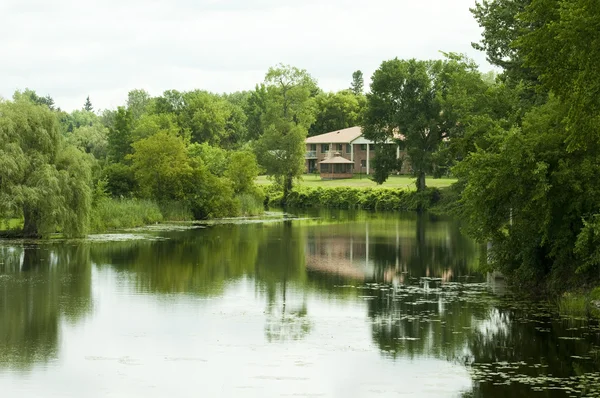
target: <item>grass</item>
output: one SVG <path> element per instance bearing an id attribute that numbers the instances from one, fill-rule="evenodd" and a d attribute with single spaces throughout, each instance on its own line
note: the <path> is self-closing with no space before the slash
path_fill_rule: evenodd
<path id="1" fill-rule="evenodd" d="M 591 317 L 600 318 L 600 287 L 587 292 L 569 292 L 565 293 L 559 298 L 558 303 L 559 313 L 564 316 L 573 317 Z"/>
<path id="2" fill-rule="evenodd" d="M 109 230 L 124 228 L 130 228 L 142 226 L 163 221 L 163 216 L 158 205 L 152 201 L 133 199 L 102 199 L 93 209 L 90 219 L 90 230 L 93 232 L 103 232 Z"/>
<path id="3" fill-rule="evenodd" d="M 355 176 L 351 179 L 327 180 L 322 180 L 318 175 L 304 174 L 299 184 L 299 186 L 316 188 L 317 187 L 339 187 L 362 188 L 370 187 L 371 188 L 398 188 L 410 190 L 416 190 L 415 178 L 408 176 L 390 176 L 384 184 L 378 185 L 365 175 L 359 176 Z M 458 180 L 451 178 L 444 178 L 436 179 L 429 177 L 426 181 L 427 187 L 432 187 L 441 188 L 449 186 Z M 259 176 L 255 182 L 259 185 L 267 185 L 272 182 L 265 176 Z"/>
<path id="4" fill-rule="evenodd" d="M 238 196 L 238 198 L 240 205 L 240 212 L 242 216 L 255 216 L 264 213 L 264 198 L 261 198 L 256 195 L 246 193 Z"/>

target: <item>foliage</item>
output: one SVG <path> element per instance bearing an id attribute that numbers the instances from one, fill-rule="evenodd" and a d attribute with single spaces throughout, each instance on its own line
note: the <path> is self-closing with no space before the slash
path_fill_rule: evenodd
<path id="1" fill-rule="evenodd" d="M 55 110 L 55 103 L 53 99 L 49 94 L 44 97 L 38 96 L 36 92 L 28 88 L 27 88 L 22 92 L 18 90 L 13 94 L 13 101 L 28 101 L 34 104 L 44 106 L 51 110 Z"/>
<path id="2" fill-rule="evenodd" d="M 265 84 L 255 86 L 257 87 L 251 92 L 243 109 L 247 119 L 246 123 L 247 137 L 250 140 L 256 140 L 264 133 L 264 127 L 263 116 L 266 112 L 267 90 Z"/>
<path id="3" fill-rule="evenodd" d="M 495 93 L 497 99 L 503 91 L 512 98 L 508 101 L 492 101 L 480 128 L 489 125 L 475 149 L 454 170 L 464 187 L 457 211 L 468 220 L 467 230 L 480 240 L 493 242 L 491 264 L 517 283 L 528 288 L 541 286 L 561 291 L 598 280 L 600 265 L 597 243 L 600 202 L 597 182 L 600 175 L 599 117 L 600 105 L 597 94 L 600 79 L 595 72 L 600 53 L 594 43 L 598 38 L 599 6 L 592 1 L 534 0 L 502 1 L 479 3 L 473 13 L 485 30 L 480 48 L 484 49 L 492 61 L 505 68 L 501 78 L 505 83 Z"/>
<path id="4" fill-rule="evenodd" d="M 188 146 L 189 157 L 201 159 L 203 163 L 211 173 L 219 177 L 223 177 L 228 167 L 228 155 L 227 151 L 219 147 L 209 145 L 208 143 L 199 144 L 195 143 Z"/>
<path id="5" fill-rule="evenodd" d="M 416 210 L 420 211 L 429 209 L 440 200 L 440 191 L 436 188 L 429 188 L 420 192 L 395 189 L 351 188 L 344 187 L 326 188 L 311 188 L 302 187 L 294 189 L 289 195 L 285 205 L 293 207 L 318 207 L 348 209 L 383 210 Z M 283 198 L 282 192 L 276 186 L 271 186 L 266 193 L 268 206 L 280 206 Z"/>
<path id="6" fill-rule="evenodd" d="M 188 138 L 189 133 L 182 131 L 177 122 L 173 114 L 165 113 L 158 114 L 143 114 L 139 119 L 132 131 L 132 140 L 133 142 L 150 137 L 161 131 L 166 131 L 173 135 L 181 135 L 186 138 Z"/>
<path id="7" fill-rule="evenodd" d="M 86 127 L 95 126 L 100 124 L 100 120 L 97 115 L 89 111 L 85 110 L 75 110 L 69 114 L 64 114 L 61 119 L 61 123 L 64 129 L 64 133 L 67 135 L 71 132 L 80 127 Z"/>
<path id="8" fill-rule="evenodd" d="M 255 152 L 260 163 L 266 170 L 267 174 L 274 176 L 284 186 L 284 197 L 291 191 L 293 179 L 301 175 L 304 165 L 305 140 L 308 129 L 314 120 L 313 96 L 317 91 L 316 83 L 306 71 L 293 67 L 280 65 L 276 68 L 270 68 L 265 78 L 266 94 L 266 112 L 263 117 L 264 132 L 256 144 Z"/>
<path id="9" fill-rule="evenodd" d="M 311 126 L 309 132 L 309 136 L 321 134 L 328 132 L 355 126 L 360 125 L 363 111 L 366 103 L 366 98 L 362 95 L 356 95 L 347 89 L 336 93 L 320 93 L 315 98 L 315 106 L 316 110 L 315 121 Z"/>
<path id="10" fill-rule="evenodd" d="M 375 145 L 375 157 L 372 162 L 374 170 L 371 179 L 379 185 L 383 184 L 388 179 L 389 171 L 400 170 L 402 166 L 402 159 L 397 159 L 396 147 L 392 145 Z"/>
<path id="11" fill-rule="evenodd" d="M 224 178 L 220 178 L 209 172 L 205 165 L 200 160 L 194 168 L 191 191 L 188 195 L 188 199 L 190 204 L 190 208 L 195 219 L 199 220 L 211 218 L 230 217 L 240 215 L 240 205 L 239 200 L 235 197 L 233 188 L 231 182 Z"/>
<path id="12" fill-rule="evenodd" d="M 183 104 L 182 110 L 179 116 L 179 123 L 184 128 L 189 129 L 193 143 L 207 143 L 213 146 L 233 147 L 237 143 L 243 140 L 246 134 L 246 117 L 241 107 L 231 103 L 221 96 L 204 91 L 197 90 L 182 94 Z"/>
<path id="13" fill-rule="evenodd" d="M 253 192 L 255 187 L 255 180 L 259 173 L 259 167 L 257 163 L 255 155 L 251 152 L 243 151 L 234 151 L 229 156 L 227 170 L 225 171 L 224 176 L 229 179 L 232 183 L 235 194 L 249 193 Z"/>
<path id="14" fill-rule="evenodd" d="M 108 129 L 99 123 L 89 126 L 83 126 L 75 128 L 72 132 L 66 135 L 66 141 L 70 144 L 80 149 L 85 152 L 93 155 L 96 159 L 101 160 L 106 159 L 108 155 Z"/>
<path id="15" fill-rule="evenodd" d="M 515 41 L 515 46 L 523 55 L 526 66 L 531 68 L 545 87 L 555 94 L 567 105 L 566 126 L 569 142 L 569 149 L 582 148 L 600 143 L 600 77 L 598 73 L 598 65 L 600 61 L 600 3 L 592 0 L 531 0 L 531 4 L 519 18 L 522 23 L 536 28 L 528 31 Z"/>
<path id="16" fill-rule="evenodd" d="M 46 236 L 60 228 L 66 236 L 82 236 L 87 230 L 91 199 L 89 158 L 79 150 L 64 143 L 60 133 L 56 115 L 44 106 L 36 105 L 29 101 L 21 99 L 14 102 L 5 102 L 0 104 L 0 218 L 11 218 L 18 215 L 24 217 L 24 234 L 31 237 Z"/>
<path id="17" fill-rule="evenodd" d="M 103 170 L 103 176 L 106 180 L 106 189 L 110 194 L 112 196 L 116 198 L 121 198 L 130 197 L 136 189 L 136 182 L 134 176 L 133 170 L 130 166 L 120 163 L 113 163 L 106 166 Z"/>
<path id="18" fill-rule="evenodd" d="M 84 104 L 83 109 L 88 112 L 93 112 L 93 107 L 89 97 L 88 95 Z"/>
<path id="19" fill-rule="evenodd" d="M 131 146 L 132 140 L 133 121 L 131 112 L 123 107 L 118 107 L 114 120 L 114 124 L 109 128 L 108 141 L 108 152 L 110 159 L 114 162 L 123 162 L 127 155 L 131 154 L 132 150 Z"/>
<path id="20" fill-rule="evenodd" d="M 127 106 L 126 108 L 132 120 L 136 121 L 146 112 L 148 107 L 150 103 L 150 94 L 146 90 L 140 89 L 135 89 L 128 92 Z"/>
<path id="21" fill-rule="evenodd" d="M 180 137 L 161 131 L 150 137 L 138 141 L 133 144 L 134 153 L 129 157 L 132 162 L 132 169 L 142 198 L 154 198 L 159 201 L 170 200 L 180 200 L 185 198 L 187 186 L 192 174 L 192 169 L 189 163 L 185 142 Z"/>
<path id="22" fill-rule="evenodd" d="M 510 133 L 496 138 L 496 146 L 485 151 L 480 150 L 470 155 L 454 172 L 467 182 L 461 200 L 463 213 L 469 221 L 469 231 L 481 241 L 491 240 L 494 244 L 494 263 L 498 268 L 524 282 L 544 281 L 548 276 L 551 282 L 562 283 L 573 278 L 578 264 L 573 252 L 576 241 L 580 242 L 579 254 L 590 254 L 585 249 L 585 237 L 578 238 L 584 226 L 582 215 L 599 213 L 600 205 L 597 199 L 600 192 L 596 181 L 600 178 L 599 155 L 592 157 L 584 151 L 566 152 L 564 118 L 566 109 L 558 100 L 553 99 L 547 104 L 533 110 L 526 116 L 521 129 L 513 129 Z"/>
<path id="23" fill-rule="evenodd" d="M 362 71 L 358 70 L 356 70 L 352 75 L 352 82 L 350 88 L 354 95 L 359 96 L 363 95 L 364 85 L 364 80 Z"/>
<path id="24" fill-rule="evenodd" d="M 417 190 L 425 189 L 425 175 L 435 170 L 435 153 L 439 150 L 442 143 L 449 140 L 462 129 L 461 123 L 477 103 L 478 95 L 484 91 L 486 87 L 472 62 L 454 54 L 448 54 L 446 60 L 424 61 L 395 59 L 383 62 L 372 78 L 371 93 L 367 95 L 367 106 L 363 127 L 364 135 L 376 143 L 383 143 L 396 138 L 406 150 L 417 179 Z M 382 180 L 392 169 L 379 169 L 378 174 Z M 378 167 L 385 167 L 388 162 L 380 162 Z M 471 84 L 461 84 L 467 81 Z"/>

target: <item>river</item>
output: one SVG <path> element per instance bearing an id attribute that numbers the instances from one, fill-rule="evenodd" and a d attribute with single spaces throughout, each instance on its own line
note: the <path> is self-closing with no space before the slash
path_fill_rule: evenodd
<path id="1" fill-rule="evenodd" d="M 335 211 L 307 212 L 290 215 L 274 214 L 259 220 L 225 220 L 195 227 L 152 227 L 105 235 L 93 235 L 84 241 L 0 242 L 0 393 L 2 397 L 239 397 L 317 396 L 330 397 L 530 397 L 600 396 L 600 329 L 597 323 L 560 317 L 552 304 L 518 298 L 499 280 L 489 278 L 478 270 L 483 254 L 475 243 L 462 235 L 458 221 L 426 215 Z"/>

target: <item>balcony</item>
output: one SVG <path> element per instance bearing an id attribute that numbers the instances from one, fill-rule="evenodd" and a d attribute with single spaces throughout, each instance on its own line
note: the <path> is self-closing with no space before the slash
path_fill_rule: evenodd
<path id="1" fill-rule="evenodd" d="M 305 156 L 306 159 L 316 159 L 317 157 L 317 151 L 306 151 Z"/>

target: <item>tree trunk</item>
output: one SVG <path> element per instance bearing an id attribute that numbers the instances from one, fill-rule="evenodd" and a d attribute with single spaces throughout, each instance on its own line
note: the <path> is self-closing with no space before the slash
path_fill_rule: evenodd
<path id="1" fill-rule="evenodd" d="M 282 203 L 285 207 L 287 203 L 288 196 L 292 189 L 293 177 L 290 175 L 286 175 L 285 177 L 284 175 L 283 190 L 283 199 Z"/>
<path id="2" fill-rule="evenodd" d="M 39 238 L 38 223 L 38 212 L 34 209 L 26 205 L 23 210 L 24 216 L 24 224 L 23 233 L 24 237 L 33 238 Z"/>
<path id="3" fill-rule="evenodd" d="M 417 176 L 416 187 L 417 185 L 417 192 L 421 192 L 421 191 L 425 190 L 426 186 L 425 176 L 425 172 L 423 171 L 418 171 Z"/>

